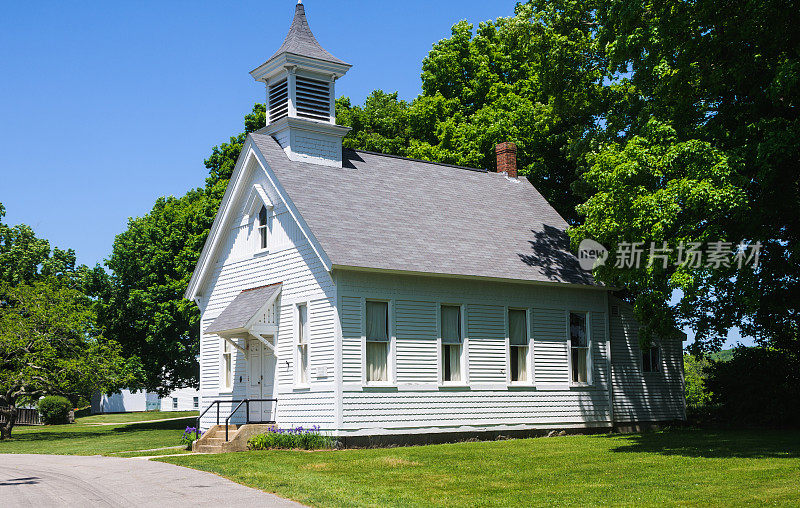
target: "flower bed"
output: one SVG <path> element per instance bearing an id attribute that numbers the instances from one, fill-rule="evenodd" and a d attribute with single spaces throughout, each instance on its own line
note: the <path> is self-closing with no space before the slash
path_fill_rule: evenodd
<path id="1" fill-rule="evenodd" d="M 271 426 L 266 433 L 255 435 L 248 440 L 248 449 L 253 450 L 280 449 L 303 449 L 308 450 L 333 448 L 336 439 L 322 434 L 319 426 L 314 426 L 307 430 L 301 426 L 285 429 L 275 426 Z"/>
<path id="2" fill-rule="evenodd" d="M 194 440 L 199 438 L 199 433 L 197 429 L 198 428 L 187 426 L 182 435 L 180 439 L 181 444 L 185 446 L 190 451 Z"/>

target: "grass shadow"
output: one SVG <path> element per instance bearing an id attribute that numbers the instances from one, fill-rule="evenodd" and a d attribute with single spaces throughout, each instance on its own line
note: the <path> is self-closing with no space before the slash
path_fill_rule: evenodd
<path id="1" fill-rule="evenodd" d="M 76 439 L 100 437 L 108 434 L 104 432 L 86 429 L 88 430 L 76 430 L 60 432 L 59 431 L 45 430 L 37 432 L 12 433 L 11 437 L 7 442 L 21 442 L 44 441 L 52 441 Z M 0 454 L 2 451 L 2 447 L 0 447 Z"/>
<path id="2" fill-rule="evenodd" d="M 142 422 L 125 424 L 121 424 L 117 427 L 113 427 L 113 432 L 118 432 L 122 433 L 129 432 L 134 432 L 148 430 L 183 430 L 188 426 L 195 426 L 196 421 L 196 417 L 189 417 L 180 419 L 166 421 Z"/>
<path id="3" fill-rule="evenodd" d="M 625 444 L 611 449 L 612 452 L 623 453 L 655 453 L 668 456 L 680 456 L 698 458 L 800 458 L 800 431 L 754 430 L 717 431 L 702 429 L 682 429 L 659 432 L 649 432 L 614 438 L 623 440 Z"/>

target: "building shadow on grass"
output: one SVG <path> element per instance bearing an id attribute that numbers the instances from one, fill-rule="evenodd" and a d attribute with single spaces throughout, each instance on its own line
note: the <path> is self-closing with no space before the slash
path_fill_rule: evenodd
<path id="1" fill-rule="evenodd" d="M 108 434 L 102 432 L 91 430 L 77 430 L 60 432 L 51 430 L 44 426 L 42 432 L 28 432 L 22 433 L 20 432 L 12 433 L 10 442 L 23 442 L 42 441 L 40 442 L 67 440 L 99 437 Z M 0 453 L 3 453 L 3 449 L 0 445 Z"/>
<path id="2" fill-rule="evenodd" d="M 653 453 L 668 455 L 702 458 L 800 458 L 800 430 L 722 430 L 682 429 L 661 432 L 649 432 L 624 436 L 614 436 L 615 439 L 623 441 L 623 445 L 611 449 L 612 452 L 623 453 Z"/>
<path id="3" fill-rule="evenodd" d="M 113 432 L 118 432 L 122 433 L 129 432 L 133 432 L 149 430 L 161 430 L 178 429 L 183 430 L 188 426 L 194 427 L 196 423 L 196 417 L 189 417 L 176 420 L 149 422 L 142 422 L 126 424 L 113 428 Z"/>

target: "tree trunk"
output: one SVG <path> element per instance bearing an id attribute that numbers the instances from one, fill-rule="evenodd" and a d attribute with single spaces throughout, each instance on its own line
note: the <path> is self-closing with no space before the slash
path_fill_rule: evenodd
<path id="1" fill-rule="evenodd" d="M 0 415 L 5 416 L 5 421 L 0 426 L 0 440 L 4 440 L 10 438 L 12 430 L 16 421 L 18 413 L 16 406 L 9 406 L 11 407 L 0 408 Z"/>

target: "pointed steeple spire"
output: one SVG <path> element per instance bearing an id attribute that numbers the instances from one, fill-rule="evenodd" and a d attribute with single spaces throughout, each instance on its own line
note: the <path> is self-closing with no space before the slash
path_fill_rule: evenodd
<path id="1" fill-rule="evenodd" d="M 328 62 L 344 65 L 348 65 L 343 61 L 335 57 L 321 46 L 311 31 L 306 18 L 304 6 L 300 0 L 296 5 L 294 17 L 288 32 L 281 46 L 272 56 L 268 61 L 276 57 L 282 53 L 290 53 Z"/>
<path id="2" fill-rule="evenodd" d="M 259 79 L 257 76 L 261 70 L 273 67 L 274 63 L 285 60 L 290 60 L 294 57 L 310 58 L 326 66 L 332 66 L 338 69 L 349 69 L 351 65 L 334 56 L 322 47 L 311 31 L 306 17 L 304 5 L 299 0 L 295 8 L 294 17 L 284 41 L 277 51 L 265 62 L 250 73 L 254 78 Z"/>

